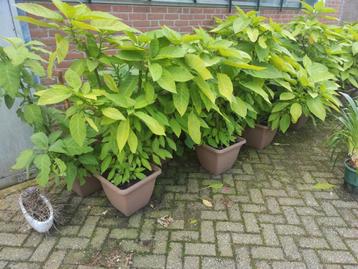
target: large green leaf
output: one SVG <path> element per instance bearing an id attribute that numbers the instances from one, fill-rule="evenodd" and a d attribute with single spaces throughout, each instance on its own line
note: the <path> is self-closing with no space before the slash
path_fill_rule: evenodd
<path id="1" fill-rule="evenodd" d="M 162 75 L 158 81 L 157 82 L 161 88 L 162 88 L 170 92 L 174 93 L 178 92 L 176 90 L 176 85 L 173 77 L 171 73 L 165 69 L 163 69 L 162 74 Z"/>
<path id="2" fill-rule="evenodd" d="M 242 85 L 256 93 L 262 97 L 266 102 L 270 103 L 269 97 L 267 93 L 266 93 L 262 87 L 263 87 L 263 80 L 257 79 L 252 79 L 252 80 L 244 82 L 241 82 Z"/>
<path id="3" fill-rule="evenodd" d="M 66 38 L 65 38 L 58 34 L 56 34 L 56 52 L 58 63 L 60 63 L 66 58 L 69 48 L 69 40 Z"/>
<path id="4" fill-rule="evenodd" d="M 62 21 L 64 19 L 63 18 L 60 14 L 41 5 L 33 3 L 20 3 L 15 6 L 22 10 L 28 13 L 36 16 L 45 18 L 58 21 Z"/>
<path id="5" fill-rule="evenodd" d="M 121 121 L 118 126 L 117 131 L 116 139 L 118 148 L 120 153 L 126 144 L 129 136 L 130 130 L 130 124 L 129 120 L 123 120 L 125 121 Z"/>
<path id="6" fill-rule="evenodd" d="M 76 166 L 71 162 L 72 163 L 67 163 L 66 167 L 67 166 L 65 179 L 68 191 L 71 191 L 73 187 L 73 184 L 77 176 L 78 170 Z"/>
<path id="7" fill-rule="evenodd" d="M 187 107 L 189 103 L 190 95 L 189 90 L 186 85 L 187 84 L 179 84 L 178 88 L 177 89 L 177 94 L 173 94 L 173 102 L 175 107 L 181 116 L 183 116 L 185 113 L 187 109 Z"/>
<path id="8" fill-rule="evenodd" d="M 67 99 L 72 96 L 72 90 L 69 88 L 63 85 L 55 85 L 50 88 L 50 89 L 42 91 L 37 92 L 36 94 L 40 96 L 39 100 L 38 101 L 38 105 L 45 105 L 56 104 L 61 102 Z"/>
<path id="9" fill-rule="evenodd" d="M 41 186 L 45 186 L 48 183 L 51 166 L 51 161 L 48 155 L 46 154 L 40 154 L 35 157 L 34 162 L 35 165 L 39 171 L 36 178 L 37 183 Z"/>
<path id="10" fill-rule="evenodd" d="M 186 52 L 182 47 L 177 47 L 169 46 L 160 49 L 158 54 L 156 57 L 156 59 L 165 59 L 180 58 L 184 57 Z"/>
<path id="11" fill-rule="evenodd" d="M 68 69 L 65 73 L 64 78 L 68 85 L 74 89 L 77 90 L 81 87 L 82 83 L 81 77 L 75 71 L 71 69 Z"/>
<path id="12" fill-rule="evenodd" d="M 138 145 L 138 139 L 135 133 L 131 130 L 130 129 L 130 134 L 128 138 L 128 144 L 131 152 L 134 153 L 136 152 Z"/>
<path id="13" fill-rule="evenodd" d="M 280 130 L 284 133 L 286 132 L 289 126 L 291 121 L 290 119 L 290 115 L 289 114 L 285 114 L 281 117 L 280 122 Z"/>
<path id="14" fill-rule="evenodd" d="M 192 80 L 194 80 L 196 84 L 205 96 L 214 104 L 215 104 L 215 101 L 216 97 L 209 84 L 204 80 L 200 77 L 196 77 Z"/>
<path id="15" fill-rule="evenodd" d="M 239 116 L 244 117 L 246 117 L 248 108 L 247 107 L 246 103 L 241 99 L 238 97 L 234 98 L 233 98 L 231 105 L 231 109 Z"/>
<path id="16" fill-rule="evenodd" d="M 135 112 L 134 115 L 143 121 L 154 134 L 159 135 L 165 135 L 165 128 L 155 119 L 147 114 L 143 112 L 139 111 L 140 112 Z"/>
<path id="17" fill-rule="evenodd" d="M 5 63 L 1 63 L 0 66 L 0 88 L 3 88 L 8 95 L 14 98 L 16 95 L 20 86 L 20 69 L 16 66 L 14 66 L 9 62 Z"/>
<path id="18" fill-rule="evenodd" d="M 199 56 L 192 54 L 186 54 L 185 56 L 185 60 L 188 65 L 193 69 L 198 72 L 199 75 L 205 80 L 211 79 L 213 77 L 209 70 L 206 67 L 205 63 Z"/>
<path id="19" fill-rule="evenodd" d="M 220 94 L 224 97 L 230 102 L 232 101 L 233 85 L 231 80 L 230 77 L 223 73 L 219 73 L 217 74 L 218 82 L 218 87 Z"/>
<path id="20" fill-rule="evenodd" d="M 241 16 L 237 18 L 236 18 L 234 22 L 233 23 L 233 27 L 234 33 L 236 33 L 240 32 L 247 27 L 250 23 L 250 19 L 246 17 L 242 16 Z"/>
<path id="21" fill-rule="evenodd" d="M 296 123 L 301 116 L 302 114 L 302 106 L 298 103 L 293 103 L 290 108 L 290 113 L 294 124 L 295 123 Z"/>
<path id="22" fill-rule="evenodd" d="M 107 117 L 114 120 L 125 120 L 125 118 L 123 114 L 117 109 L 112 107 L 107 107 L 109 108 L 104 108 L 102 111 L 103 114 Z"/>
<path id="23" fill-rule="evenodd" d="M 28 167 L 32 161 L 34 156 L 33 151 L 32 149 L 27 149 L 23 151 L 22 151 L 20 155 L 17 157 L 15 165 L 12 166 L 12 169 L 18 170 L 23 169 Z"/>
<path id="24" fill-rule="evenodd" d="M 28 104 L 24 105 L 24 118 L 27 123 L 32 124 L 42 124 L 43 120 L 43 115 L 42 117 L 41 109 L 38 105 L 34 104 Z"/>
<path id="25" fill-rule="evenodd" d="M 105 74 L 103 75 L 104 81 L 106 85 L 110 90 L 114 92 L 118 92 L 117 84 L 116 83 L 112 76 L 108 74 Z"/>
<path id="26" fill-rule="evenodd" d="M 86 127 L 84 115 L 81 113 L 75 113 L 71 118 L 69 123 L 69 127 L 71 135 L 78 145 L 83 146 L 86 136 Z"/>
<path id="27" fill-rule="evenodd" d="M 314 115 L 318 118 L 324 121 L 326 116 L 326 111 L 324 106 L 319 97 L 315 97 L 317 98 L 311 98 L 307 100 L 307 105 L 309 109 L 312 113 Z"/>
<path id="28" fill-rule="evenodd" d="M 194 142 L 194 143 L 199 144 L 201 143 L 201 136 L 200 125 L 201 127 L 200 119 L 196 116 L 194 112 L 193 111 L 189 114 L 188 119 L 188 131 L 190 136 Z"/>
<path id="29" fill-rule="evenodd" d="M 289 92 L 284 92 L 280 94 L 280 100 L 286 101 L 287 100 L 291 100 L 295 98 L 296 97 L 293 93 Z"/>
<path id="30" fill-rule="evenodd" d="M 331 73 L 330 73 L 328 69 L 325 65 L 318 63 L 313 63 L 307 70 L 310 75 L 311 80 L 316 83 L 319 82 L 328 80 L 333 79 L 335 79 L 335 76 Z"/>
<path id="31" fill-rule="evenodd" d="M 356 43 L 355 41 L 352 45 L 352 52 L 354 56 L 357 54 L 358 54 L 358 40 Z"/>
<path id="32" fill-rule="evenodd" d="M 32 142 L 38 149 L 45 150 L 48 148 L 48 142 L 49 144 L 48 138 L 45 133 L 41 132 L 37 132 L 39 133 L 36 133 L 31 136 L 31 140 Z"/>
<path id="33" fill-rule="evenodd" d="M 193 79 L 193 75 L 185 68 L 181 66 L 171 66 L 167 68 L 169 69 L 168 70 L 172 75 L 173 79 L 178 82 L 186 82 L 192 79 Z"/>
<path id="34" fill-rule="evenodd" d="M 120 59 L 128 61 L 143 61 L 144 59 L 144 57 L 143 52 L 137 51 L 127 50 L 129 51 L 122 50 L 115 56 L 118 57 Z"/>
<path id="35" fill-rule="evenodd" d="M 162 69 L 161 65 L 157 63 L 154 63 L 149 65 L 149 71 L 152 77 L 153 81 L 157 81 L 161 78 L 162 74 Z"/>

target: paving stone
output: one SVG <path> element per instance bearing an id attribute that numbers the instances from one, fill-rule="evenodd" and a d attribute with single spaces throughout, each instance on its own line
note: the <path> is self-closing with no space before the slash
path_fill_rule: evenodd
<path id="1" fill-rule="evenodd" d="M 302 235 L 306 234 L 305 230 L 302 227 L 293 225 L 277 225 L 275 226 L 278 234 L 281 235 Z"/>
<path id="2" fill-rule="evenodd" d="M 30 269 L 40 269 L 41 267 L 41 265 L 36 263 L 24 262 L 10 262 L 7 266 L 8 269 L 25 269 L 23 268 Z M 1 265 L 0 267 L 1 269 Z"/>
<path id="3" fill-rule="evenodd" d="M 257 220 L 254 214 L 252 213 L 244 213 L 243 216 L 244 223 L 246 231 L 250 233 L 255 233 L 260 232 L 260 229 L 258 225 Z"/>
<path id="4" fill-rule="evenodd" d="M 25 261 L 29 259 L 33 251 L 33 249 L 27 248 L 7 247 L 5 247 L 0 250 L 0 260 L 19 261 Z"/>
<path id="5" fill-rule="evenodd" d="M 56 247 L 60 249 L 84 249 L 87 247 L 89 240 L 88 238 L 79 238 L 61 237 Z"/>
<path id="6" fill-rule="evenodd" d="M 329 248 L 328 244 L 324 238 L 306 237 L 300 237 L 299 239 L 299 243 L 300 247 L 304 248 L 321 249 L 327 249 Z"/>
<path id="7" fill-rule="evenodd" d="M 320 261 L 315 251 L 310 249 L 304 249 L 306 250 L 302 250 L 302 255 L 304 260 L 306 264 L 308 269 L 314 269 L 321 268 L 320 263 Z"/>
<path id="8" fill-rule="evenodd" d="M 184 269 L 189 269 L 200 268 L 200 258 L 196 256 L 186 256 L 184 259 Z"/>
<path id="9" fill-rule="evenodd" d="M 244 229 L 242 223 L 235 222 L 217 221 L 215 230 L 219 232 L 243 232 Z"/>
<path id="10" fill-rule="evenodd" d="M 228 219 L 227 215 L 225 211 L 201 211 L 201 219 L 206 220 L 226 220 Z"/>
<path id="11" fill-rule="evenodd" d="M 183 245 L 180 243 L 173 243 L 173 242 L 169 244 L 169 250 L 167 260 L 166 268 L 177 269 L 182 268 L 183 266 L 182 258 L 183 256 Z"/>
<path id="12" fill-rule="evenodd" d="M 332 227 L 346 227 L 347 225 L 344 220 L 340 217 L 319 217 L 317 218 L 316 219 L 317 223 L 319 226 Z"/>
<path id="13" fill-rule="evenodd" d="M 231 238 L 229 233 L 217 233 L 217 242 L 219 255 L 225 257 L 232 257 L 233 255 L 232 247 Z"/>
<path id="14" fill-rule="evenodd" d="M 260 234 L 254 234 L 236 233 L 232 233 L 232 237 L 234 244 L 247 245 L 253 244 L 255 245 L 259 245 L 263 244 L 262 238 Z"/>
<path id="15" fill-rule="evenodd" d="M 262 232 L 263 236 L 265 245 L 272 246 L 277 246 L 279 245 L 279 241 L 273 226 L 272 224 L 263 224 L 262 226 L 261 224 L 262 230 Z"/>
<path id="16" fill-rule="evenodd" d="M 205 243 L 207 244 L 197 243 L 185 243 L 185 254 L 188 255 L 199 255 L 210 256 L 214 256 L 216 255 L 216 251 L 215 246 L 214 244 Z"/>
<path id="17" fill-rule="evenodd" d="M 282 260 L 284 259 L 284 255 L 282 250 L 281 248 L 267 247 L 252 247 L 251 250 L 252 257 L 255 259 L 259 259 L 278 260 Z"/>
<path id="18" fill-rule="evenodd" d="M 204 257 L 202 260 L 202 268 L 219 269 L 225 268 L 230 269 L 235 269 L 235 264 L 234 260 L 231 259 L 215 258 L 208 257 Z"/>
<path id="19" fill-rule="evenodd" d="M 290 224 L 297 225 L 301 223 L 301 221 L 298 216 L 294 208 L 292 207 L 282 207 L 283 213 L 285 216 L 288 224 Z"/>
<path id="20" fill-rule="evenodd" d="M 95 229 L 98 221 L 99 221 L 100 217 L 98 216 L 88 216 L 84 224 L 79 232 L 79 236 L 90 237 Z"/>
<path id="21" fill-rule="evenodd" d="M 30 261 L 43 262 L 45 261 L 52 250 L 57 241 L 57 238 L 53 237 L 49 237 L 51 238 L 45 238 L 42 242 L 36 249 L 32 255 L 30 259 Z"/>
<path id="22" fill-rule="evenodd" d="M 301 262 L 278 262 L 276 261 L 272 263 L 272 268 L 275 269 L 305 269 L 307 268 L 305 264 Z"/>
<path id="23" fill-rule="evenodd" d="M 91 248 L 96 249 L 101 249 L 101 248 L 109 233 L 109 228 L 97 227 L 94 233 L 92 238 L 91 239 L 90 244 Z"/>
<path id="24" fill-rule="evenodd" d="M 228 211 L 229 219 L 232 221 L 240 221 L 242 219 L 241 212 L 238 206 L 239 205 L 234 205 L 229 208 L 228 207 Z"/>
<path id="25" fill-rule="evenodd" d="M 172 231 L 171 233 L 171 237 L 170 237 L 172 241 L 187 241 L 185 242 L 197 241 L 199 238 L 199 232 L 193 231 Z"/>
<path id="26" fill-rule="evenodd" d="M 299 260 L 301 259 L 301 255 L 297 246 L 293 238 L 289 236 L 283 236 L 279 238 L 282 246 L 282 248 L 288 260 Z"/>
<path id="27" fill-rule="evenodd" d="M 4 269 L 5 267 L 8 263 L 4 261 L 0 261 L 0 269 Z"/>
<path id="28" fill-rule="evenodd" d="M 281 209 L 280 206 L 277 201 L 276 198 L 272 197 L 268 197 L 270 198 L 266 199 L 266 205 L 270 213 L 274 214 L 278 214 L 281 213 Z"/>
<path id="29" fill-rule="evenodd" d="M 44 235 L 36 232 L 37 231 L 33 231 L 27 238 L 25 242 L 22 246 L 27 247 L 34 247 L 34 248 L 38 246 L 44 237 Z"/>
<path id="30" fill-rule="evenodd" d="M 133 259 L 133 267 L 138 268 L 164 268 L 165 266 L 165 255 L 135 255 Z"/>
<path id="31" fill-rule="evenodd" d="M 109 236 L 110 238 L 119 239 L 134 239 L 138 237 L 138 229 L 132 228 L 126 228 L 122 229 L 120 228 L 116 228 L 111 231 Z"/>
<path id="32" fill-rule="evenodd" d="M 157 230 L 155 234 L 154 241 L 153 253 L 156 254 L 165 254 L 166 252 L 169 236 L 169 232 L 167 231 L 161 230 Z"/>
<path id="33" fill-rule="evenodd" d="M 140 239 L 141 240 L 151 240 L 154 234 L 154 230 L 155 224 L 156 221 L 153 219 L 145 219 L 143 224 L 141 228 Z"/>
<path id="34" fill-rule="evenodd" d="M 200 235 L 201 235 L 200 237 L 202 242 L 215 242 L 215 235 L 214 231 L 213 222 L 211 221 L 203 221 L 201 222 Z"/>
<path id="35" fill-rule="evenodd" d="M 246 247 L 240 247 L 235 250 L 235 258 L 237 266 L 237 268 L 241 268 L 246 269 L 251 268 L 251 261 L 250 252 L 248 248 Z"/>
<path id="36" fill-rule="evenodd" d="M 345 264 L 343 263 L 352 264 L 356 264 L 356 260 L 355 259 L 350 252 L 346 251 L 340 251 L 322 250 L 318 250 L 318 252 L 323 262 L 328 263 L 338 263 Z"/>
<path id="37" fill-rule="evenodd" d="M 281 215 L 276 215 L 278 214 L 273 215 L 265 214 L 259 214 L 257 217 L 259 222 L 262 223 L 282 224 L 286 223 L 286 219 Z"/>
<path id="38" fill-rule="evenodd" d="M 28 235 L 26 234 L 20 234 L 4 233 L 0 233 L 0 246 L 21 246 L 23 242 L 24 242 Z"/>

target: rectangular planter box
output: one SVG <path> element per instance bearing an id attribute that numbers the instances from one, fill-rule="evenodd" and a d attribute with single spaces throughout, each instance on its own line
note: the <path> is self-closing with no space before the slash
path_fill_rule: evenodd
<path id="1" fill-rule="evenodd" d="M 207 145 L 201 145 L 196 148 L 197 157 L 201 165 L 207 170 L 214 175 L 218 175 L 226 171 L 232 167 L 237 159 L 239 152 L 241 148 L 247 141 L 243 138 L 238 138 L 238 142 L 226 148 L 219 150 Z"/>
<path id="2" fill-rule="evenodd" d="M 123 190 L 113 184 L 101 175 L 97 175 L 96 177 L 101 183 L 104 191 L 108 199 L 113 206 L 125 215 L 129 216 L 138 210 L 144 207 L 149 201 L 153 192 L 156 178 L 161 174 L 161 170 L 159 167 L 152 165 L 153 169 L 151 174 L 144 179 L 136 183 L 128 188 Z"/>
<path id="3" fill-rule="evenodd" d="M 277 129 L 273 130 L 267 126 L 262 125 L 260 124 L 256 124 L 255 128 L 248 128 L 245 130 L 244 137 L 247 141 L 246 145 L 247 145 L 256 149 L 263 149 L 269 145 L 273 140 L 277 132 Z"/>
<path id="4" fill-rule="evenodd" d="M 93 176 L 88 176 L 87 175 L 85 184 L 81 186 L 79 180 L 76 179 L 74 183 L 73 182 L 73 186 L 72 190 L 77 194 L 82 197 L 84 197 L 89 196 L 89 195 L 102 189 L 101 183 Z"/>

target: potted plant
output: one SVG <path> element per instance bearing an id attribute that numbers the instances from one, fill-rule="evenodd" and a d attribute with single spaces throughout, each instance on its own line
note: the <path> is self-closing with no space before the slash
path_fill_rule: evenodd
<path id="1" fill-rule="evenodd" d="M 358 173 L 357 175 L 358 164 L 358 105 L 357 101 L 352 99 L 348 94 L 342 93 L 347 101 L 347 107 L 341 109 L 340 115 L 337 118 L 339 122 L 339 125 L 335 131 L 334 131 L 329 140 L 329 144 L 332 148 L 332 152 L 334 153 L 341 147 L 339 146 L 344 146 L 347 150 L 347 157 L 344 163 L 344 181 L 346 185 L 354 190 L 358 190 Z"/>
<path id="2" fill-rule="evenodd" d="M 24 190 L 21 194 L 19 198 L 19 204 L 21 211 L 29 225 L 35 230 L 40 233 L 44 233 L 48 232 L 53 225 L 54 221 L 54 211 L 52 206 L 48 199 L 44 195 L 40 193 L 38 188 L 31 187 Z"/>

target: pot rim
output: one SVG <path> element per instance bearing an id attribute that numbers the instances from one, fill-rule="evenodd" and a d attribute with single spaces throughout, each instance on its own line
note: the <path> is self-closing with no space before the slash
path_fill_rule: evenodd
<path id="1" fill-rule="evenodd" d="M 221 154 L 232 150 L 235 148 L 239 147 L 245 144 L 246 143 L 246 139 L 241 137 L 238 137 L 236 143 L 222 149 L 217 149 L 206 144 L 201 145 L 198 147 L 204 147 L 204 148 L 217 154 Z"/>
<path id="2" fill-rule="evenodd" d="M 352 172 L 356 173 L 357 171 L 357 170 L 351 167 L 348 163 L 349 159 L 350 160 L 348 157 L 346 160 L 345 158 L 344 164 L 347 169 Z"/>
<path id="3" fill-rule="evenodd" d="M 40 194 L 39 194 L 41 198 L 45 203 L 48 208 L 49 208 L 50 212 L 48 219 L 44 220 L 45 221 L 40 221 L 31 216 L 28 212 L 23 204 L 23 200 L 22 193 L 19 198 L 19 203 L 21 210 L 24 215 L 25 216 L 31 219 L 37 224 L 39 225 L 46 224 L 52 221 L 53 217 L 54 214 L 52 205 L 51 204 L 47 198 L 44 195 Z"/>
<path id="4" fill-rule="evenodd" d="M 273 129 L 267 125 L 263 125 L 258 123 L 258 124 L 255 125 L 255 127 L 256 127 L 268 130 L 275 131 L 278 129 Z"/>
<path id="5" fill-rule="evenodd" d="M 126 195 L 134 191 L 144 185 L 148 182 L 156 178 L 161 174 L 162 170 L 157 166 L 156 165 L 152 165 L 152 167 L 153 169 L 151 174 L 138 182 L 134 184 L 128 188 L 123 190 L 109 181 L 109 180 L 105 178 L 101 175 L 94 175 L 101 183 L 106 185 L 108 187 L 115 190 L 118 194 L 125 195 Z"/>

